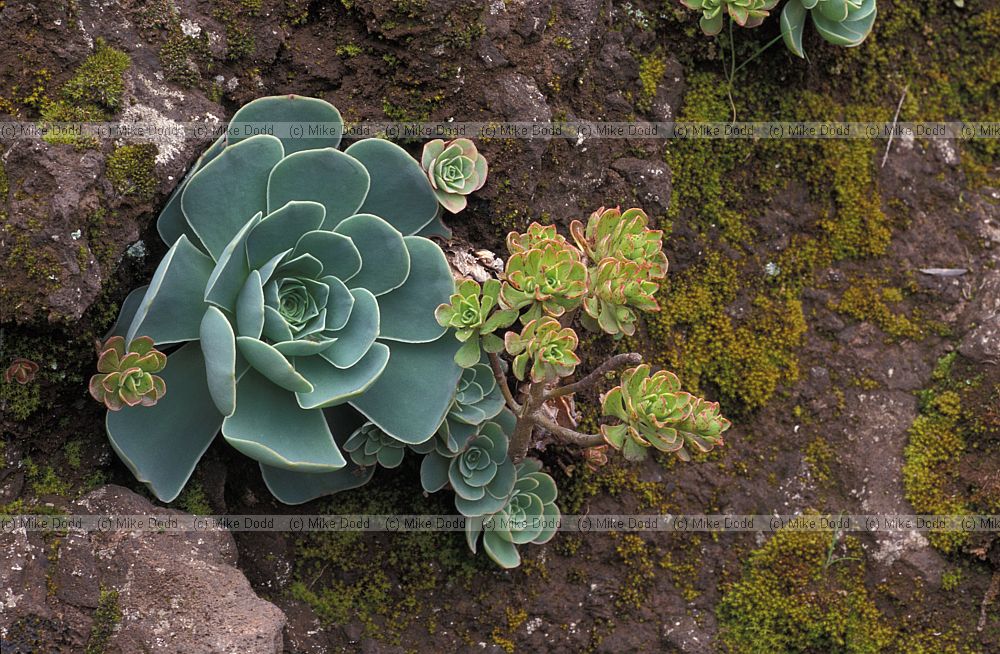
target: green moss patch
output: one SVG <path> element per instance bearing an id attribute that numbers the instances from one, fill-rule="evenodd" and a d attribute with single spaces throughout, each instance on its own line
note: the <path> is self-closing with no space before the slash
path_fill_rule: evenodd
<path id="1" fill-rule="evenodd" d="M 833 535 L 828 533 L 780 531 L 761 548 L 750 555 L 742 578 L 727 589 L 718 607 L 721 641 L 735 654 L 823 652 L 827 654 L 877 654 L 887 651 L 894 638 L 894 630 L 875 605 L 864 583 L 863 551 L 858 541 L 850 537 L 831 548 Z"/>

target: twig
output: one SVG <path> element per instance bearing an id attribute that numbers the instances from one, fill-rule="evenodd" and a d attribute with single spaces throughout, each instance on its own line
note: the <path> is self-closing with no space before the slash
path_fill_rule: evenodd
<path id="1" fill-rule="evenodd" d="M 538 425 L 551 432 L 561 438 L 575 445 L 583 447 L 591 447 L 605 443 L 603 436 L 596 434 L 585 434 L 562 426 L 536 413 L 532 418 Z"/>
<path id="2" fill-rule="evenodd" d="M 521 405 L 514 399 L 509 388 L 506 376 L 502 368 L 498 355 L 494 353 L 488 353 L 490 364 L 499 387 L 509 408 L 519 415 L 522 409 Z"/>
<path id="3" fill-rule="evenodd" d="M 536 421 L 535 414 L 537 410 L 545 401 L 544 392 L 544 385 L 540 383 L 529 383 L 525 391 L 524 403 L 519 413 L 516 425 L 510 440 L 510 458 L 515 463 L 519 463 L 526 456 L 530 443 L 530 438 Z"/>
<path id="4" fill-rule="evenodd" d="M 901 110 L 901 108 L 907 94 L 909 85 L 907 84 L 903 89 L 895 114 L 883 158 L 880 166 L 882 169 L 886 165 L 894 135 L 895 129 Z"/>
<path id="5" fill-rule="evenodd" d="M 571 394 L 588 388 L 602 379 L 605 374 L 629 365 L 638 365 L 643 361 L 639 353 L 617 354 L 607 360 L 588 375 L 575 383 L 555 388 L 545 395 L 545 400 Z"/>

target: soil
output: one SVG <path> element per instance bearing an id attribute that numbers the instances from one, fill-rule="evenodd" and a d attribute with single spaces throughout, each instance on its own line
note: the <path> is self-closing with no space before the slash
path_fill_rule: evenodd
<path id="1" fill-rule="evenodd" d="M 962 396 L 966 448 L 943 477 L 949 495 L 1000 513 L 1000 377 L 994 344 L 1000 257 L 1000 166 L 994 152 L 951 141 L 902 139 L 877 144 L 859 160 L 871 176 L 858 197 L 843 193 L 819 143 L 804 156 L 816 169 L 761 175 L 778 151 L 757 141 L 701 159 L 662 139 L 484 140 L 491 178 L 462 214 L 447 221 L 459 239 L 503 256 L 504 234 L 538 219 L 565 227 L 601 206 L 641 206 L 669 232 L 670 298 L 716 254 L 741 278 L 719 312 L 769 361 L 788 351 L 793 360 L 770 390 L 741 395 L 708 364 L 681 377 L 717 400 L 734 423 L 722 449 L 689 465 L 658 457 L 636 467 L 617 462 L 590 473 L 574 453 L 551 447 L 538 454 L 559 481 L 565 513 L 914 513 L 903 475 L 912 424 L 925 409 L 942 357 L 956 353 L 950 378 L 975 388 Z M 0 114 L 39 121 L 44 94 L 55 99 L 100 37 L 132 57 L 124 96 L 142 105 L 166 88 L 191 104 L 190 114 L 227 116 L 254 96 L 282 93 L 313 95 L 331 101 L 348 119 L 662 121 L 690 115 L 724 83 L 717 42 L 697 32 L 695 15 L 674 3 L 579 0 L 511 0 L 486 3 L 409 0 L 163 0 L 118 2 L 0 3 L 5 49 L 0 55 Z M 559 535 L 546 547 L 525 548 L 522 568 L 505 573 L 467 552 L 461 533 L 423 537 L 377 534 L 322 539 L 277 533 L 235 533 L 240 567 L 258 593 L 286 613 L 285 652 L 522 651 L 653 651 L 690 653 L 744 651 L 720 637 L 719 602 L 743 574 L 766 533 Z M 107 177 L 114 144 L 78 149 L 71 144 L 0 143 L 7 181 L 0 207 L 0 357 L 35 359 L 42 367 L 31 387 L 0 386 L 5 467 L 0 476 L 0 505 L 23 501 L 61 504 L 105 482 L 120 484 L 148 496 L 112 453 L 104 435 L 102 410 L 86 395 L 96 339 L 109 327 L 126 292 L 147 282 L 165 249 L 154 232 L 155 214 L 200 148 L 189 143 L 154 168 L 150 193 L 121 192 Z M 1000 611 L 982 602 L 1000 566 L 1000 539 L 986 533 L 947 553 L 917 534 L 853 534 L 863 549 L 864 587 L 901 642 L 880 651 L 906 651 L 918 639 L 930 651 L 1000 652 Z M 745 117 L 795 115 L 788 106 L 759 97 L 776 88 L 799 88 L 833 120 L 857 106 L 890 120 L 901 91 L 898 78 L 861 97 L 862 69 L 886 70 L 889 47 L 907 43 L 908 60 L 930 66 L 946 53 L 996 47 L 977 31 L 965 42 L 942 28 L 988 14 L 999 25 L 997 2 L 984 2 L 967 16 L 926 9 L 940 43 L 911 27 L 874 35 L 873 43 L 848 53 L 807 38 L 809 64 L 774 47 L 739 81 L 734 101 Z M 234 514 L 290 511 L 272 500 L 255 467 L 217 440 L 200 463 L 188 492 L 171 508 Z M 418 473 L 412 457 L 397 471 L 380 470 L 366 488 L 294 508 L 292 512 L 451 512 L 448 498 L 417 497 Z M 891 234 L 885 245 L 811 260 L 795 280 L 770 283 L 762 269 L 810 240 L 821 243 L 834 222 L 867 201 Z M 695 327 L 679 317 L 669 338 L 650 322 L 628 343 L 594 342 L 584 358 L 592 365 L 617 349 L 633 347 L 652 360 L 688 366 L 700 352 L 683 349 Z M 1000 83 L 976 69 L 986 92 L 963 93 L 941 113 L 908 106 L 909 118 L 1000 119 Z M 757 320 L 760 296 L 800 302 L 804 332 L 790 337 L 786 323 Z M 738 230 L 715 220 L 719 209 L 691 203 L 714 184 L 710 166 L 720 166 L 725 206 L 741 216 Z M 170 58 L 180 16 L 221 37 Z M 774 21 L 740 39 L 744 58 L 777 34 Z M 913 78 L 909 103 L 935 92 L 926 78 Z M 904 3 L 884 1 L 878 19 L 888 24 Z M 595 415 L 592 396 L 576 399 L 585 423 Z M 85 264 L 64 235 L 81 229 Z M 864 310 L 845 307 L 852 289 L 861 289 Z M 925 273 L 921 269 L 965 269 L 957 277 Z M 718 323 L 710 323 L 708 342 L 725 338 Z M 810 651 L 870 651 L 829 644 Z M 157 104 L 167 116 L 186 113 Z"/>

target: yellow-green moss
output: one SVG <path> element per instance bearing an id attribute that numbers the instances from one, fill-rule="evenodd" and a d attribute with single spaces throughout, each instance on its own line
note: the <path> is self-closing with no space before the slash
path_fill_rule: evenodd
<path id="1" fill-rule="evenodd" d="M 406 532 L 386 535 L 387 541 L 375 539 L 362 532 L 313 532 L 302 537 L 295 545 L 296 578 L 290 589 L 291 596 L 309 604 L 323 624 L 344 624 L 356 619 L 362 624 L 366 634 L 397 645 L 404 630 L 416 621 L 430 618 L 426 598 L 444 583 L 466 587 L 476 571 L 490 570 L 489 562 L 471 554 L 461 533 L 444 531 Z M 343 493 L 327 504 L 328 513 L 361 515 L 418 514 L 451 514 L 452 508 L 443 504 L 446 499 L 435 495 L 426 498 L 412 494 L 411 479 L 394 484 L 372 484 L 358 491 Z"/>
<path id="2" fill-rule="evenodd" d="M 16 420 L 21 421 L 27 420 L 40 406 L 41 401 L 39 384 L 37 379 L 28 384 L 22 385 L 15 382 L 7 382 L 0 379 L 0 408 Z"/>
<path id="3" fill-rule="evenodd" d="M 109 46 L 101 39 L 96 39 L 95 44 L 95 52 L 86 59 L 61 89 L 61 95 L 68 102 L 76 106 L 95 106 L 113 114 L 121 109 L 124 90 L 123 74 L 131 64 L 130 58 L 123 52 Z"/>
<path id="4" fill-rule="evenodd" d="M 899 304 L 903 299 L 902 291 L 895 287 L 886 286 L 885 281 L 870 277 L 864 277 L 857 281 L 845 291 L 839 301 L 831 307 L 860 321 L 867 321 L 873 323 L 889 336 L 898 339 L 921 339 L 925 332 L 918 321 L 909 317 L 903 313 L 894 312 L 890 305 Z"/>
<path id="5" fill-rule="evenodd" d="M 93 623 L 84 654 L 104 654 L 116 629 L 122 618 L 122 613 L 120 608 L 118 591 L 113 589 L 106 589 L 102 587 L 100 591 L 99 603 L 93 617 Z"/>
<path id="6" fill-rule="evenodd" d="M 207 496 L 202 485 L 197 481 L 193 481 L 188 483 L 181 494 L 175 501 L 171 503 L 171 508 L 178 508 L 189 513 L 197 515 L 208 515 L 212 513 L 211 505 L 209 504 Z"/>
<path id="7" fill-rule="evenodd" d="M 652 552 L 652 546 L 646 543 L 638 534 L 632 533 L 620 534 L 612 533 L 616 545 L 615 550 L 619 558 L 622 569 L 619 575 L 620 583 L 615 596 L 615 604 L 619 609 L 634 610 L 641 608 L 645 601 L 651 584 L 656 575 L 656 566 Z"/>
<path id="8" fill-rule="evenodd" d="M 969 513 L 965 497 L 954 488 L 958 465 L 966 445 L 960 422 L 962 412 L 960 396 L 954 390 L 934 391 L 924 395 L 923 407 L 908 431 L 908 443 L 904 450 L 903 481 L 907 499 L 918 514 L 962 515 Z M 967 541 L 967 534 L 962 532 L 931 532 L 929 541 L 944 552 L 952 552 Z"/>
<path id="9" fill-rule="evenodd" d="M 154 144 L 145 143 L 125 145 L 116 148 L 108 158 L 106 164 L 106 174 L 116 191 L 123 196 L 135 196 L 141 200 L 149 199 L 155 191 L 157 182 L 155 174 L 155 158 L 158 151 Z"/>
<path id="10" fill-rule="evenodd" d="M 879 654 L 888 650 L 893 641 L 894 630 L 873 602 L 864 583 L 863 549 L 856 539 L 849 537 L 843 541 L 844 552 L 833 562 L 830 557 L 831 533 L 779 531 L 762 547 L 751 554 L 741 579 L 726 589 L 718 607 L 721 641 L 735 654 L 796 654 L 804 652 L 822 652 L 826 654 Z"/>
<path id="11" fill-rule="evenodd" d="M 702 263 L 668 281 L 659 299 L 663 310 L 649 321 L 649 334 L 661 350 L 650 354 L 655 361 L 679 374 L 688 388 L 697 392 L 706 382 L 716 385 L 725 398 L 750 409 L 765 405 L 780 384 L 798 379 L 797 349 L 807 328 L 800 301 L 791 294 L 760 293 L 752 298 L 743 317 L 736 321 L 726 307 L 736 300 L 740 284 L 739 266 L 718 252 L 708 252 Z"/>
<path id="12" fill-rule="evenodd" d="M 59 478 L 54 469 L 50 466 L 41 467 L 29 457 L 25 457 L 22 462 L 25 470 L 25 476 L 34 495 L 39 496 L 49 495 L 62 496 L 68 496 L 72 486 L 66 481 Z"/>
<path id="13" fill-rule="evenodd" d="M 658 55 L 640 56 L 639 63 L 639 76 L 641 88 L 638 100 L 636 104 L 637 108 L 642 111 L 648 111 L 651 107 L 659 85 L 666 70 L 666 60 Z"/>

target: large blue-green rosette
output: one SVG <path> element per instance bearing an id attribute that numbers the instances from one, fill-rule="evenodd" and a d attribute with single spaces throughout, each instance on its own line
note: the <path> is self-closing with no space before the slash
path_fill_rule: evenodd
<path id="1" fill-rule="evenodd" d="M 172 346 L 163 376 L 169 391 L 154 407 L 125 408 L 106 417 L 111 445 L 134 474 L 164 502 L 176 498 L 218 431 L 231 446 L 259 462 L 267 486 L 281 502 L 296 503 L 365 483 L 371 473 L 345 461 L 340 446 L 366 419 L 393 438 L 408 444 L 424 443 L 436 433 L 451 406 L 461 370 L 453 361 L 459 343 L 437 324 L 433 311 L 455 291 L 452 275 L 440 247 L 418 234 L 435 232 L 439 205 L 421 165 L 396 144 L 366 138 L 339 152 L 339 135 L 310 138 L 242 137 L 248 124 L 274 123 L 278 132 L 292 123 L 341 126 L 341 116 L 332 105 L 317 99 L 283 95 L 256 100 L 236 112 L 227 135 L 207 151 L 169 199 L 156 224 L 169 249 L 148 286 L 135 290 L 126 300 L 114 332 L 126 337 L 149 336 L 161 350 Z"/>

